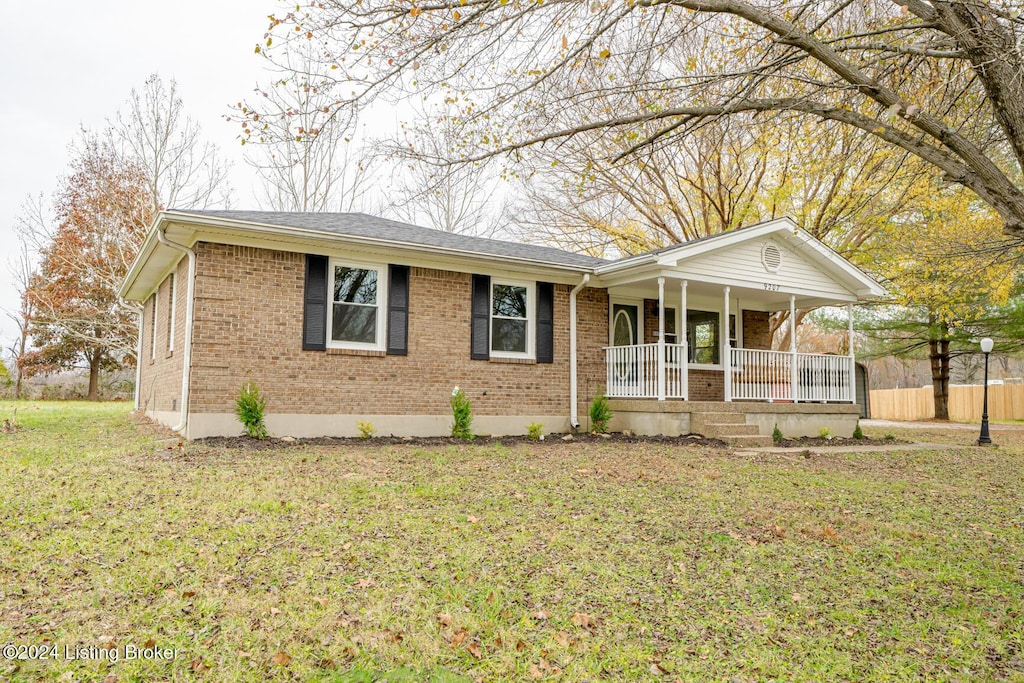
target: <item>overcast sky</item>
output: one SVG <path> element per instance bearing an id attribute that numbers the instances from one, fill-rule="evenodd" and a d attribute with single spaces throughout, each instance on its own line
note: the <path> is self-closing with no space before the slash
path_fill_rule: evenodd
<path id="1" fill-rule="evenodd" d="M 206 137 L 219 145 L 225 158 L 232 162 L 233 203 L 240 208 L 255 208 L 252 173 L 244 163 L 235 125 L 223 120 L 229 104 L 248 96 L 258 81 L 266 80 L 262 59 L 254 54 L 254 46 L 267 28 L 267 17 L 280 5 L 272 0 L 179 0 L 173 3 L 97 0 L 54 0 L 41 4 L 0 0 L 4 19 L 0 24 L 0 126 L 4 139 L 0 169 L 0 309 L 17 310 L 18 302 L 6 265 L 16 242 L 11 229 L 27 195 L 53 192 L 68 163 L 67 147 L 82 126 L 97 130 L 126 102 L 133 87 L 140 89 L 148 75 L 158 72 L 165 80 L 176 79 L 186 112 L 201 124 Z M 17 328 L 4 316 L 0 323 L 0 341 L 7 347 Z"/>

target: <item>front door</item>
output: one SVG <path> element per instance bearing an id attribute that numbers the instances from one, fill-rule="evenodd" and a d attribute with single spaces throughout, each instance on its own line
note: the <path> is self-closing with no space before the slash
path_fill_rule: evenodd
<path id="1" fill-rule="evenodd" d="M 639 344 L 638 339 L 639 306 L 634 304 L 612 303 L 612 346 L 626 346 Z"/>
<path id="2" fill-rule="evenodd" d="M 614 380 L 621 390 L 625 390 L 630 393 L 634 392 L 640 377 L 639 366 L 639 349 L 635 348 L 639 341 L 639 306 L 635 304 L 612 303 L 612 324 L 611 328 L 612 346 L 621 347 L 635 347 L 631 349 L 622 349 L 615 352 L 613 356 L 614 370 Z"/>

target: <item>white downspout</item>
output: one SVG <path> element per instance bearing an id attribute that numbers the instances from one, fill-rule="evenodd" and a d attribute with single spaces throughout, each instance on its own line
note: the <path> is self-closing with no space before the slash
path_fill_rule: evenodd
<path id="1" fill-rule="evenodd" d="M 138 317 L 138 335 L 136 347 L 136 366 L 134 396 L 134 411 L 138 411 L 140 407 L 141 359 L 143 351 L 144 315 L 144 311 L 143 307 L 136 304 L 131 304 L 119 296 L 118 299 L 121 305 L 135 313 Z"/>
<path id="2" fill-rule="evenodd" d="M 166 238 L 164 228 L 157 231 L 157 238 L 159 243 L 186 254 L 189 260 L 188 267 L 186 300 L 185 335 L 183 353 L 183 362 L 181 396 L 181 416 L 178 425 L 174 426 L 171 430 L 185 434 L 188 418 L 188 408 L 193 324 L 195 276 L 196 272 L 196 256 L 193 250 L 180 244 L 173 242 Z"/>
<path id="3" fill-rule="evenodd" d="M 584 274 L 581 282 L 570 291 L 569 308 L 570 328 L 570 426 L 574 429 L 579 429 L 577 375 L 577 323 L 576 319 L 577 295 L 590 281 L 590 274 Z"/>

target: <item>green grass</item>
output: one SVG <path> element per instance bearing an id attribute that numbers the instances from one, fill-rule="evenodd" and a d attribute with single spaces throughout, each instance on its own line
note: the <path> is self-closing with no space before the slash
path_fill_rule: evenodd
<path id="1" fill-rule="evenodd" d="M 738 456 L 728 451 L 643 444 L 564 442 L 495 446 L 484 443 L 435 448 L 367 442 L 243 451 L 177 442 L 128 415 L 129 406 L 75 403 L 0 403 L 0 424 L 18 407 L 16 432 L 0 434 L 0 643 L 67 646 L 154 645 L 180 651 L 172 662 L 71 660 L 0 662 L 0 680 L 199 680 L 408 681 L 629 680 L 1024 680 L 1024 437 L 994 432 L 999 447 L 817 456 Z M 891 432 L 901 438 L 971 444 L 973 432 Z"/>

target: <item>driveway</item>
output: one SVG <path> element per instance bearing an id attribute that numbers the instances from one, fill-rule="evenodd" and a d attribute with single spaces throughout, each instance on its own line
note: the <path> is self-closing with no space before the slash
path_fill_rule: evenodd
<path id="1" fill-rule="evenodd" d="M 862 427 L 882 427 L 916 429 L 945 429 L 979 431 L 981 422 L 975 423 L 943 422 L 937 421 L 901 421 L 866 419 L 862 419 L 860 423 Z M 1024 431 L 1024 423 L 1014 424 L 1002 424 L 990 423 L 990 431 Z"/>

